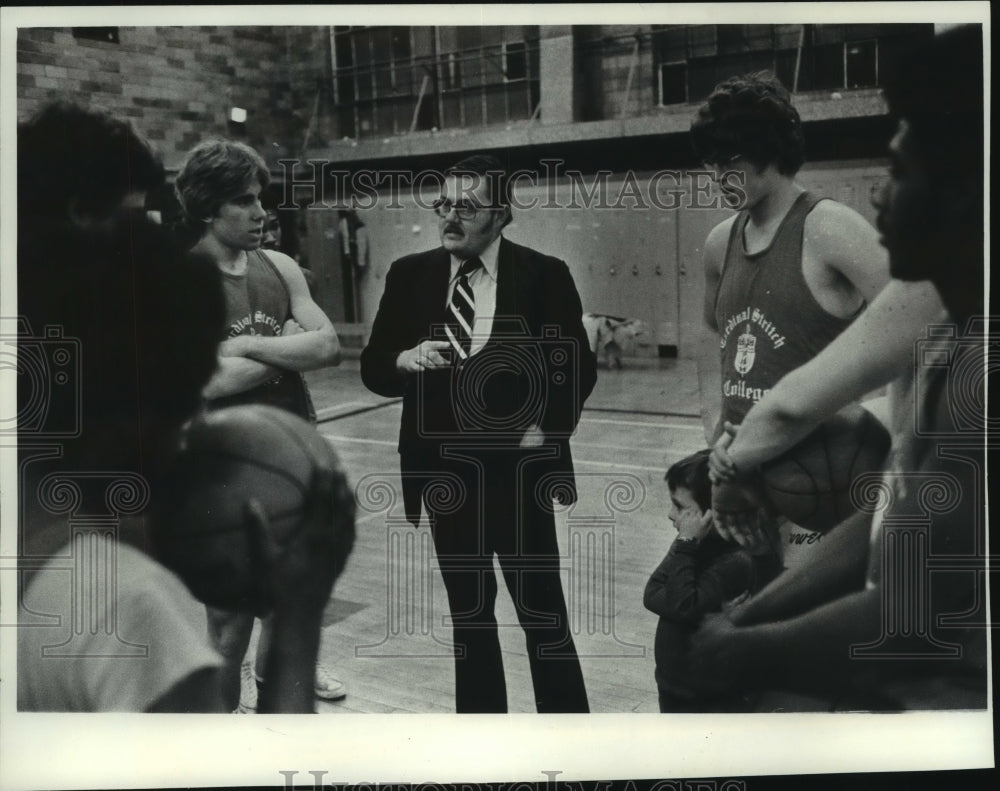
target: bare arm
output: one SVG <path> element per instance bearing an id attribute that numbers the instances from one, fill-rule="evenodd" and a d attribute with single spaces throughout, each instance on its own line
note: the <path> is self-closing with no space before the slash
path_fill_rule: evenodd
<path id="1" fill-rule="evenodd" d="M 704 326 L 700 336 L 697 357 L 697 367 L 701 406 L 702 420 L 706 439 L 710 445 L 718 436 L 721 411 L 721 372 L 718 329 L 716 325 L 715 310 L 716 295 L 721 277 L 728 239 L 735 216 L 716 226 L 707 236 L 703 257 L 705 288 L 703 307 Z"/>
<path id="2" fill-rule="evenodd" d="M 243 392 L 273 379 L 282 372 L 276 367 L 242 356 L 220 356 L 216 371 L 203 390 L 204 398 L 213 399 Z"/>
<path id="3" fill-rule="evenodd" d="M 729 618 L 739 626 L 750 625 L 789 618 L 863 587 L 868 564 L 868 543 L 871 515 L 857 512 L 823 537 L 823 553 L 811 553 L 805 562 L 780 574 L 777 578 L 744 603 L 730 611 Z"/>
<path id="4" fill-rule="evenodd" d="M 893 280 L 863 314 L 817 356 L 781 379 L 773 389 L 750 410 L 728 450 L 729 457 L 740 472 L 750 471 L 796 444 L 821 422 L 845 406 L 906 373 L 912 364 L 914 343 L 923 334 L 927 324 L 943 320 L 944 309 L 936 289 L 928 282 L 906 282 Z"/>
<path id="5" fill-rule="evenodd" d="M 839 285 L 848 304 L 846 316 L 853 314 L 860 298 L 870 305 L 890 280 L 888 252 L 880 243 L 878 233 L 867 220 L 854 210 L 836 201 L 821 201 L 807 217 L 804 226 L 803 253 L 819 262 L 823 270 L 832 274 L 836 277 L 834 286 Z M 841 306 L 829 305 L 828 309 Z"/>
<path id="6" fill-rule="evenodd" d="M 245 357 L 255 361 L 286 370 L 307 371 L 327 366 L 339 364 L 341 358 L 340 345 L 332 323 L 310 296 L 307 283 L 298 266 L 292 259 L 281 253 L 269 251 L 268 255 L 285 281 L 289 291 L 292 316 L 304 332 L 273 337 L 243 335 L 227 340 L 222 346 L 219 353 L 229 356 Z"/>

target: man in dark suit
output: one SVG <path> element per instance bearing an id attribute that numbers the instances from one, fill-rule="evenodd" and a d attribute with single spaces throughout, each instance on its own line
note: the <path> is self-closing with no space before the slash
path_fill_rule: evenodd
<path id="1" fill-rule="evenodd" d="M 361 376 L 367 387 L 380 395 L 404 397 L 399 447 L 406 517 L 417 526 L 422 503 L 427 512 L 452 615 L 456 664 L 456 707 L 458 712 L 507 712 L 506 687 L 494 609 L 497 586 L 492 557 L 496 554 L 525 634 L 538 712 L 588 712 L 588 702 L 562 590 L 552 501 L 575 502 L 576 494 L 569 439 L 596 378 L 596 361 L 587 343 L 578 293 L 566 263 L 504 239 L 500 232 L 511 220 L 509 185 L 500 163 L 492 157 L 473 155 L 447 170 L 440 199 L 434 205 L 443 246 L 393 262 L 369 341 L 361 357 Z"/>

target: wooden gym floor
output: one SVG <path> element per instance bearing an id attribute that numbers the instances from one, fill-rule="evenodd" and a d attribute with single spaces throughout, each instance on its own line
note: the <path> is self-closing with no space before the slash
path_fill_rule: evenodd
<path id="1" fill-rule="evenodd" d="M 570 511 L 556 515 L 563 560 L 563 581 L 592 711 L 606 713 L 658 711 L 652 646 L 657 618 L 642 607 L 644 583 L 667 549 L 675 534 L 666 518 L 668 497 L 663 477 L 668 465 L 705 445 L 698 410 L 697 380 L 693 360 L 635 360 L 622 371 L 599 370 L 598 385 L 588 401 L 572 445 L 581 501 Z M 360 382 L 357 360 L 347 360 L 339 367 L 308 376 L 319 417 L 319 430 L 337 449 L 359 498 L 356 544 L 346 570 L 337 583 L 325 616 L 320 658 L 347 686 L 347 699 L 334 703 L 318 701 L 319 713 L 370 712 L 454 712 L 453 673 L 447 603 L 426 525 L 413 529 L 402 519 L 396 444 L 401 408 L 399 402 L 370 394 Z M 511 713 L 535 711 L 526 649 L 509 596 L 500 578 L 497 611 Z M 243 705 L 255 704 L 255 691 L 247 676 L 243 693 Z"/>

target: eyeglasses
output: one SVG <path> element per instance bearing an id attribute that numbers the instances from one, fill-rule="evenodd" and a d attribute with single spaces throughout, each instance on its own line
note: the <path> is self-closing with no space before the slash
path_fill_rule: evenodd
<path id="1" fill-rule="evenodd" d="M 453 209 L 460 220 L 471 220 L 475 218 L 480 211 L 488 211 L 488 209 L 465 203 L 455 204 L 446 199 L 439 199 L 432 204 L 432 208 L 439 217 L 444 218 L 450 215 Z"/>

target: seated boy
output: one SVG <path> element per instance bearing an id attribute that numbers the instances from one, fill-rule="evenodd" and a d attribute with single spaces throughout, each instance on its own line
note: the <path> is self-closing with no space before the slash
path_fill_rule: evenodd
<path id="1" fill-rule="evenodd" d="M 654 646 L 660 712 L 683 712 L 747 710 L 750 703 L 741 696 L 728 695 L 715 698 L 697 697 L 681 683 L 676 672 L 689 635 L 695 630 L 704 614 L 721 610 L 724 603 L 746 592 L 754 592 L 774 578 L 781 570 L 780 560 L 774 551 L 764 550 L 753 556 L 736 544 L 724 539 L 712 529 L 711 488 L 708 472 L 709 449 L 704 449 L 677 462 L 668 469 L 665 479 L 670 490 L 671 504 L 668 517 L 677 530 L 677 536 L 666 555 L 648 581 L 644 594 L 644 607 L 660 616 Z"/>

